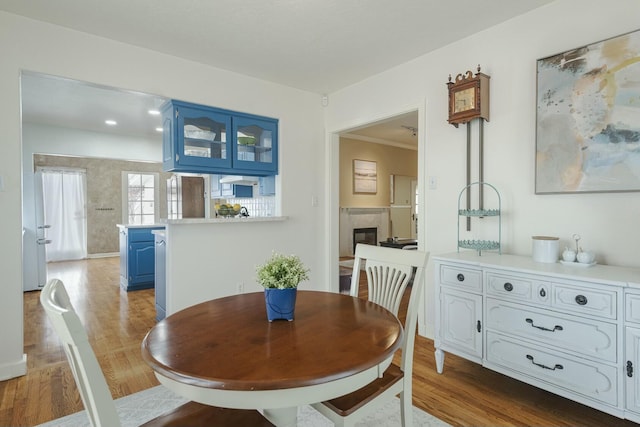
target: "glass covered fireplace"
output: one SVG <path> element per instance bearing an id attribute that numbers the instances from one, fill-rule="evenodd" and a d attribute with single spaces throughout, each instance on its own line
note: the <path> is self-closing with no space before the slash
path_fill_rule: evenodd
<path id="1" fill-rule="evenodd" d="M 357 244 L 360 243 L 367 244 L 375 246 L 377 245 L 377 227 L 369 227 L 365 228 L 353 228 L 353 251 L 355 255 L 355 249 Z"/>

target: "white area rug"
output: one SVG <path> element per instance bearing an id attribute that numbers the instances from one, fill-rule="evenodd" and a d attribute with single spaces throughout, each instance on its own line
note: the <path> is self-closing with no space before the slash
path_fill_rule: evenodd
<path id="1" fill-rule="evenodd" d="M 184 398 L 176 395 L 162 386 L 157 386 L 116 400 L 117 411 L 124 427 L 136 427 L 145 422 L 186 402 Z M 396 398 L 383 406 L 376 412 L 356 424 L 359 427 L 369 427 L 373 426 L 384 427 L 400 426 L 400 401 Z M 298 427 L 329 427 L 333 425 L 329 420 L 309 406 L 299 408 L 297 423 Z M 91 427 L 85 411 L 81 411 L 40 425 L 39 427 Z M 427 413 L 414 407 L 414 426 L 425 427 L 445 427 L 449 425 Z"/>
<path id="2" fill-rule="evenodd" d="M 339 261 L 339 265 L 342 267 L 349 268 L 353 269 L 354 263 L 354 259 L 349 259 L 351 260 L 347 260 Z M 366 268 L 366 260 L 362 260 L 361 262 L 360 269 L 363 272 Z"/>
<path id="3" fill-rule="evenodd" d="M 353 268 L 354 262 L 353 258 L 349 260 L 347 260 L 339 261 L 339 265 L 343 267 L 349 268 Z"/>

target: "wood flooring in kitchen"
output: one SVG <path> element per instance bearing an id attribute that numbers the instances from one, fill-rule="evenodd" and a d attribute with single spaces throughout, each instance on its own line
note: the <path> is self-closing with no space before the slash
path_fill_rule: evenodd
<path id="1" fill-rule="evenodd" d="M 438 375 L 435 369 L 433 341 L 419 336 L 415 344 L 413 400 L 415 405 L 454 426 L 636 426 L 632 422 L 619 419 L 496 373 L 453 355 L 447 354 L 444 374 Z M 154 294 L 152 289 L 128 292 L 119 289 L 119 257 L 77 261 L 49 264 L 49 277 L 60 278 L 68 288 L 72 302 L 85 326 L 114 398 L 120 397 L 158 385 L 151 369 L 141 360 L 140 341 L 155 322 Z M 24 342 L 28 365 L 28 374 L 22 377 L 0 382 L 0 426 L 33 426 L 83 409 L 67 362 L 56 335 L 49 324 L 39 303 L 39 291 L 24 293 Z M 360 286 L 360 296 L 366 296 L 366 286 Z M 405 316 L 406 306 L 405 302 L 400 317 Z"/>

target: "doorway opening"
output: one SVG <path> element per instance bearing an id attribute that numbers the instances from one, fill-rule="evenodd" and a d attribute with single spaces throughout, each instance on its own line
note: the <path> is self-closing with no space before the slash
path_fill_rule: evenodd
<path id="1" fill-rule="evenodd" d="M 423 175 L 419 170 L 420 156 L 418 142 L 421 138 L 419 128 L 419 115 L 420 107 L 416 106 L 415 110 L 405 112 L 377 120 L 333 132 L 331 137 L 332 165 L 332 191 L 331 212 L 336 212 L 335 225 L 328 261 L 353 256 L 353 228 L 374 227 L 374 216 L 379 222 L 376 239 L 370 242 L 375 245 L 380 241 L 394 236 L 417 239 L 419 234 L 417 209 L 416 202 L 425 198 L 413 196 L 425 187 L 417 184 Z M 354 190 L 353 160 L 363 160 L 375 163 L 376 191 L 364 194 Z M 399 194 L 392 202 L 394 187 L 394 177 L 406 177 L 402 187 L 404 198 Z M 353 227 L 351 213 L 368 220 Z M 330 265 L 330 271 L 338 277 L 338 268 Z M 419 222 L 424 222 L 423 214 Z"/>

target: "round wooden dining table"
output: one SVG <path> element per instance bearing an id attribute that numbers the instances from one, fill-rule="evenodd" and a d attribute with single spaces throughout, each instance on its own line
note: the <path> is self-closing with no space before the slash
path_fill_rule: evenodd
<path id="1" fill-rule="evenodd" d="M 268 419 L 277 426 L 296 426 L 297 406 L 328 400 L 361 388 L 382 375 L 402 342 L 403 328 L 397 317 L 381 306 L 362 299 L 336 293 L 298 290 L 294 321 L 267 321 L 264 293 L 248 293 L 207 301 L 172 314 L 154 326 L 142 341 L 142 357 L 152 368 L 161 383 L 176 393 L 196 402 L 220 407 L 261 410 Z"/>

